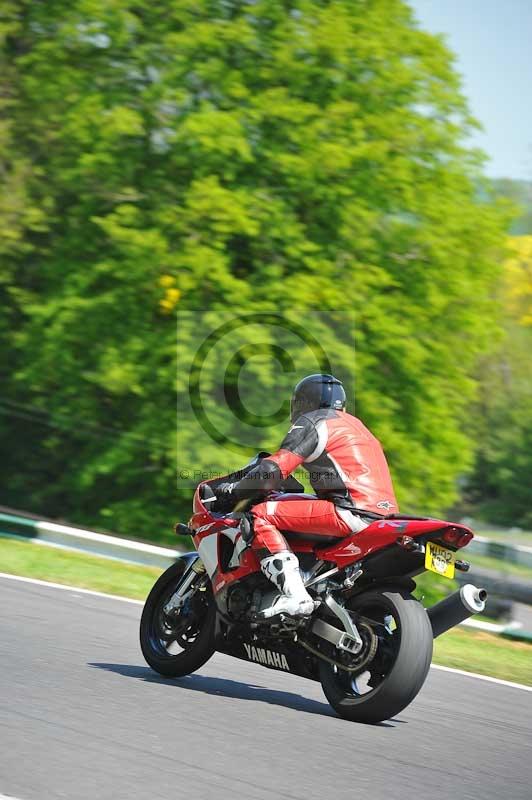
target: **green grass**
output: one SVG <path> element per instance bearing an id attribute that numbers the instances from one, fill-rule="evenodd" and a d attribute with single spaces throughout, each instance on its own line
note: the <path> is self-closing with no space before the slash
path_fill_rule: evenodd
<path id="1" fill-rule="evenodd" d="M 126 564 L 121 562 L 38 544 L 0 537 L 0 572 L 8 573 L 120 595 L 142 600 L 146 597 L 149 591 L 162 569 Z"/>
<path id="2" fill-rule="evenodd" d="M 455 628 L 439 637 L 434 641 L 434 663 L 491 676 L 532 686 L 532 645 L 528 643 L 509 641 L 488 633 Z"/>
<path id="3" fill-rule="evenodd" d="M 414 595 L 422 602 L 425 607 L 431 606 L 458 589 L 459 585 L 456 581 L 441 577 L 432 572 L 426 572 L 415 576 L 416 588 Z"/>
<path id="4" fill-rule="evenodd" d="M 151 587 L 162 570 L 156 568 L 131 565 L 98 557 L 7 538 L 0 538 L 0 571 L 129 597 L 142 600 L 146 597 Z M 435 640 L 434 662 L 440 664 L 527 684 L 532 686 L 532 644 L 508 641 L 487 633 L 458 629 L 454 629 Z M 424 595 L 424 605 L 430 605 L 454 587 L 452 582 L 427 574 L 418 579 L 418 596 Z"/>

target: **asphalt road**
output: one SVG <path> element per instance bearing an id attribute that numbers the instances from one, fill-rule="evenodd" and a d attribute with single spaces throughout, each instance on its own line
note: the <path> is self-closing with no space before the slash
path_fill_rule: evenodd
<path id="1" fill-rule="evenodd" d="M 531 735 L 532 693 L 455 674 L 431 670 L 426 685 L 414 703 L 395 719 L 377 726 L 356 725 L 337 718 L 324 699 L 319 684 L 218 655 L 198 673 L 178 681 L 162 681 L 144 665 L 137 643 L 139 605 L 0 578 L 0 793 L 26 800 L 86 800 L 154 800 L 162 798 L 273 800 L 344 800 L 402 800 L 418 797 L 424 800 L 502 800 L 530 800 L 532 780 Z"/>

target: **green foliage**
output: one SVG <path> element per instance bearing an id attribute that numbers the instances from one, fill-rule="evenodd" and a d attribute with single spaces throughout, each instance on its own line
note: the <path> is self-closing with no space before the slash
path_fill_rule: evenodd
<path id="1" fill-rule="evenodd" d="M 493 180 L 493 187 L 497 196 L 509 200 L 517 206 L 518 212 L 515 216 L 509 232 L 515 236 L 532 235 L 532 181 L 504 178 Z"/>
<path id="2" fill-rule="evenodd" d="M 474 432 L 479 441 L 474 471 L 467 487 L 466 497 L 484 517 L 503 524 L 532 528 L 532 375 L 530 367 L 530 355 L 532 347 L 532 235 L 511 238 L 500 294 L 504 312 L 504 336 L 495 351 L 480 364 L 481 392 L 474 410 Z"/>
<path id="3" fill-rule="evenodd" d="M 464 432 L 464 417 L 475 392 L 474 368 L 479 354 L 489 348 L 496 310 L 492 301 L 504 218 L 485 190 L 479 200 L 480 160 L 461 143 L 471 124 L 450 54 L 440 39 L 418 29 L 407 5 L 399 0 L 317 2 L 262 0 L 252 4 L 214 0 L 138 0 L 50 0 L 46 3 L 6 2 L 2 29 L 6 68 L 0 74 L 5 122 L 0 137 L 0 157 L 8 188 L 0 200 L 0 229 L 9 233 L 0 256 L 0 288 L 6 312 L 0 334 L 8 358 L 2 368 L 5 391 L 0 421 L 2 499 L 8 503 L 146 536 L 188 510 L 195 470 L 224 470 L 243 462 L 242 449 L 276 448 L 288 420 L 248 425 L 229 409 L 222 376 L 239 347 L 250 343 L 255 350 L 240 372 L 242 396 L 253 413 L 274 413 L 279 400 L 316 360 L 303 340 L 289 340 L 296 324 L 317 339 L 357 404 L 350 404 L 384 442 L 403 507 L 435 512 L 455 499 L 457 477 L 471 462 L 472 441 Z M 188 375 L 198 347 L 222 323 L 241 312 L 279 313 L 283 325 L 246 326 L 220 341 L 205 364 L 203 402 L 215 426 L 244 448 L 222 447 L 197 423 L 188 396 Z M 283 347 L 294 363 L 280 369 L 273 347 Z M 234 390 L 239 375 L 236 361 L 227 386 Z"/>

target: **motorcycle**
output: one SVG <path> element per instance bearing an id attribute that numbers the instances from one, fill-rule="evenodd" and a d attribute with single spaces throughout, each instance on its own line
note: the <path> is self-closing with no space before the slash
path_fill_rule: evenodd
<path id="1" fill-rule="evenodd" d="M 452 579 L 456 570 L 466 572 L 470 565 L 456 556 L 473 539 L 473 532 L 466 526 L 431 518 L 399 514 L 381 515 L 360 511 L 371 522 L 365 529 L 342 538 L 283 533 L 298 558 L 306 587 L 318 604 L 310 618 L 264 617 L 264 610 L 271 608 L 278 591 L 261 572 L 259 561 L 250 546 L 250 502 L 240 503 L 236 508 L 217 510 L 216 488 L 221 482 L 238 480 L 267 454 L 261 453 L 243 469 L 225 477 L 201 482 L 194 493 L 192 516 L 188 524 L 176 524 L 176 533 L 191 535 L 197 551 L 183 554 L 158 579 L 145 602 L 140 625 L 140 645 L 147 663 L 163 677 L 182 677 L 199 669 L 217 652 L 320 682 L 327 700 L 341 717 L 357 722 L 376 723 L 395 716 L 411 703 L 423 686 L 432 660 L 433 639 L 472 615 L 484 611 L 487 591 L 468 584 L 427 610 L 413 595 L 416 577 L 427 570 Z M 290 476 L 281 487 L 282 492 L 302 492 L 305 488 Z"/>

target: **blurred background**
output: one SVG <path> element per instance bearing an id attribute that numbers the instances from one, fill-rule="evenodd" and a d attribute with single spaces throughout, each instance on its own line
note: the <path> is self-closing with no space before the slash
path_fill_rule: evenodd
<path id="1" fill-rule="evenodd" d="M 530 545 L 532 524 L 532 105 L 530 101 L 532 9 L 527 0 L 447 2 L 388 0 L 284 1 L 178 0 L 49 0 L 45 3 L 4 0 L 1 23 L 0 118 L 0 377 L 0 502 L 8 508 L 152 541 L 172 541 L 171 523 L 188 517 L 193 486 L 203 477 L 241 465 L 253 451 L 276 448 L 287 426 L 289 392 L 299 377 L 327 366 L 346 382 L 350 406 L 384 443 L 402 511 L 473 519 L 477 530 L 507 544 Z M 523 579 L 529 580 L 532 568 L 521 565 Z"/>

